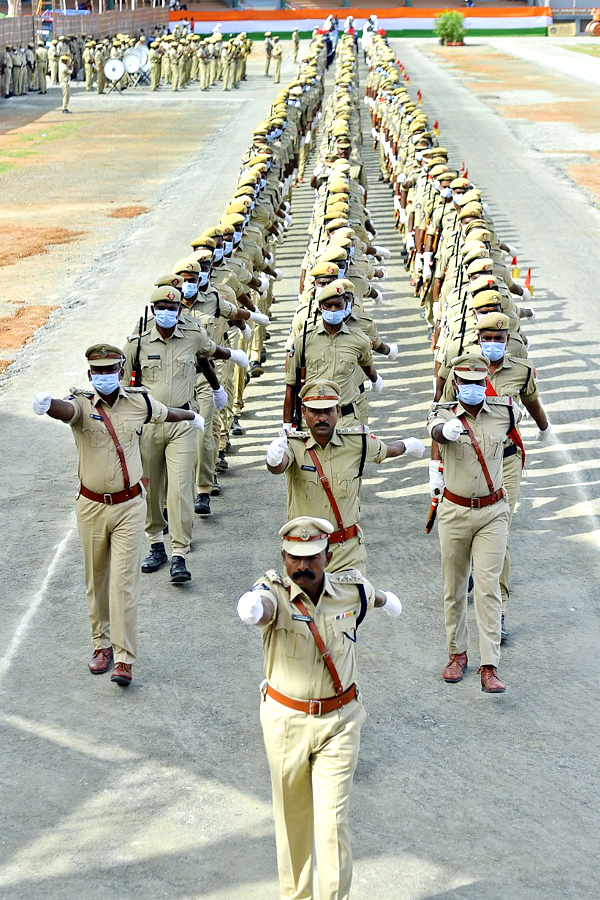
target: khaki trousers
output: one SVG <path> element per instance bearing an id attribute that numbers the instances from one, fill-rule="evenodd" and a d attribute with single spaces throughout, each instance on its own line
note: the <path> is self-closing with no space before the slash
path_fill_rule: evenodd
<path id="1" fill-rule="evenodd" d="M 439 505 L 438 518 L 439 535 L 442 558 L 442 573 L 444 584 L 444 613 L 449 654 L 468 652 L 467 593 L 471 559 L 474 584 L 474 602 L 479 635 L 481 665 L 498 665 L 500 657 L 500 638 L 502 609 L 499 578 L 503 566 L 508 534 L 509 507 L 506 499 L 479 510 L 470 510 L 443 498 Z"/>
<path id="2" fill-rule="evenodd" d="M 349 897 L 352 875 L 352 860 L 348 820 L 350 795 L 360 746 L 360 729 L 367 717 L 361 702 L 354 700 L 340 710 L 319 717 L 289 710 L 267 696 L 261 704 L 260 717 L 271 776 L 281 900 L 312 900 L 313 842 L 316 847 L 320 900 L 345 900 Z"/>
<path id="3" fill-rule="evenodd" d="M 49 63 L 51 79 L 51 84 L 54 85 L 58 84 L 58 59 L 50 59 Z"/>
<path id="4" fill-rule="evenodd" d="M 220 411 L 217 417 L 219 421 L 218 451 L 225 450 L 230 430 L 233 411 L 234 375 L 234 370 L 238 368 L 231 360 L 217 360 L 216 365 L 217 374 L 220 382 L 227 392 L 228 398 L 226 406 Z M 223 345 L 230 347 L 229 339 Z"/>
<path id="5" fill-rule="evenodd" d="M 223 82 L 222 91 L 231 90 L 230 81 L 230 75 L 232 63 L 228 62 L 222 62 L 222 72 Z"/>
<path id="6" fill-rule="evenodd" d="M 209 72 L 209 66 L 208 61 L 200 59 L 200 82 L 202 90 L 206 90 L 208 86 Z"/>
<path id="7" fill-rule="evenodd" d="M 522 452 L 518 449 L 516 454 L 503 460 L 503 476 L 504 486 L 508 495 L 509 511 L 508 530 L 510 536 L 510 529 L 514 512 L 518 499 L 522 477 Z M 511 564 L 508 540 L 507 542 L 504 562 L 500 578 L 500 584 L 503 612 L 505 612 L 510 593 L 509 587 Z"/>
<path id="8" fill-rule="evenodd" d="M 70 98 L 70 86 L 69 81 L 61 80 L 62 98 L 62 110 L 67 109 Z"/>
<path id="9" fill-rule="evenodd" d="M 85 79 L 86 87 L 86 91 L 93 91 L 94 73 L 94 69 L 92 63 L 87 63 L 84 65 Z"/>
<path id="10" fill-rule="evenodd" d="M 243 398 L 243 394 L 246 382 L 246 374 L 247 370 L 239 366 L 235 366 L 233 376 L 233 392 L 232 411 L 233 415 L 239 416 L 244 406 Z M 251 341 L 246 342 L 240 334 L 238 340 L 238 349 L 242 349 L 247 353 L 249 349 Z M 255 325 L 258 324 L 254 322 L 251 324 Z"/>
<path id="11" fill-rule="evenodd" d="M 47 93 L 47 68 L 45 63 L 38 62 L 37 66 L 37 70 L 38 88 L 41 93 Z"/>
<path id="12" fill-rule="evenodd" d="M 196 438 L 195 430 L 186 422 L 158 424 L 143 428 L 140 444 L 144 473 L 150 480 L 147 499 L 146 536 L 152 543 L 163 542 L 163 530 L 166 524 L 163 514 L 166 493 L 166 506 L 168 514 L 168 523 L 173 555 L 186 557 L 190 550 L 194 517 L 194 465 Z"/>
<path id="13" fill-rule="evenodd" d="M 196 400 L 200 413 L 205 419 L 204 431 L 197 431 L 196 444 L 195 475 L 197 493 L 202 494 L 210 493 L 213 481 L 215 462 L 214 419 L 219 417 L 214 416 L 215 408 L 212 397 L 212 390 L 204 377 L 198 384 L 196 390 Z"/>
<path id="14" fill-rule="evenodd" d="M 277 57 L 275 60 L 275 74 L 274 83 L 280 83 L 281 63 L 281 57 Z"/>
<path id="15" fill-rule="evenodd" d="M 144 497 L 140 495 L 131 500 L 113 506 L 78 497 L 75 506 L 79 533 L 83 550 L 88 607 L 94 650 L 113 646 L 116 662 L 134 663 L 137 653 L 137 613 L 141 590 L 141 570 L 143 535 L 146 504 Z"/>

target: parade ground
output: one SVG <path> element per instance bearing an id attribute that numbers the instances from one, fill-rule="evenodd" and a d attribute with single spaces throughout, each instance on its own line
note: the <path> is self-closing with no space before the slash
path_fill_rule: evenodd
<path id="1" fill-rule="evenodd" d="M 196 518 L 187 586 L 170 584 L 168 568 L 143 576 L 138 655 L 132 687 L 123 690 L 108 677 L 91 677 L 86 662 L 91 654 L 82 555 L 74 517 L 78 458 L 69 428 L 32 412 L 32 398 L 38 390 L 60 397 L 87 384 L 84 350 L 95 341 L 123 345 L 147 303 L 156 278 L 189 252 L 189 241 L 218 220 L 233 193 L 253 128 L 266 114 L 277 89 L 256 48 L 239 91 L 202 93 L 197 83 L 176 94 L 165 88 L 88 93 L 82 83 L 72 89 L 71 116 L 62 116 L 59 86 L 44 96 L 31 94 L 0 106 L 0 416 L 3 430 L 0 506 L 3 521 L 0 622 L 1 896 L 3 900 L 275 900 L 279 896 L 269 776 L 259 719 L 262 662 L 260 632 L 241 623 L 235 601 L 267 569 L 280 568 L 278 529 L 286 520 L 286 484 L 265 469 L 265 450 L 282 425 L 284 347 L 296 301 L 314 194 L 307 180 L 293 190 L 294 221 L 276 258 L 285 278 L 277 283 L 265 374 L 250 381 L 241 423 L 210 517 Z M 423 532 L 430 506 L 427 457 L 430 445 L 425 423 L 432 397 L 432 359 L 426 329 L 400 254 L 390 187 L 379 182 L 367 110 L 362 106 L 369 209 L 378 230 L 377 243 L 392 249 L 383 301 L 374 311 L 381 337 L 399 344 L 399 358 L 378 363 L 385 390 L 370 402 L 373 430 L 382 440 L 418 436 L 428 447 L 423 460 L 399 458 L 366 469 L 361 502 L 370 578 L 375 587 L 396 592 L 405 607 L 399 620 L 374 611 L 360 627 L 359 682 L 367 712 L 350 816 L 354 856 L 353 900 L 598 900 L 599 648 L 600 636 L 600 58 L 572 49 L 584 39 L 474 38 L 464 48 L 446 48 L 431 40 L 392 42 L 455 169 L 464 162 L 470 179 L 484 192 L 499 237 L 517 247 L 522 279 L 530 268 L 537 322 L 528 328 L 542 402 L 553 425 L 553 441 L 535 442 L 535 423 L 522 426 L 528 461 L 511 533 L 513 592 L 508 613 L 509 641 L 502 647 L 503 696 L 483 694 L 473 664 L 461 684 L 444 684 L 440 672 L 447 661 L 438 534 Z M 283 87 L 295 72 L 287 47 L 282 70 Z M 478 657 L 474 609 L 470 607 L 473 661 Z"/>

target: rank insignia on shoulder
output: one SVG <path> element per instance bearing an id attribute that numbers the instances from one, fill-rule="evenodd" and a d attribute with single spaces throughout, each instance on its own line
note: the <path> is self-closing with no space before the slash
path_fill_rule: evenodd
<path id="1" fill-rule="evenodd" d="M 512 406 L 512 398 L 509 396 L 489 396 L 485 398 L 489 405 L 493 405 Z"/>
<path id="2" fill-rule="evenodd" d="M 129 386 L 122 385 L 123 389 L 128 393 L 148 393 L 146 386 Z"/>
<path id="3" fill-rule="evenodd" d="M 278 584 L 283 584 L 282 577 L 274 570 L 270 570 L 266 572 L 266 578 L 273 583 Z M 268 585 L 264 589 L 269 590 Z"/>
<path id="4" fill-rule="evenodd" d="M 348 569 L 334 574 L 332 577 L 336 580 L 342 583 L 350 583 L 355 582 L 362 581 L 362 577 L 361 573 L 356 570 L 352 569 Z"/>
<path id="5" fill-rule="evenodd" d="M 371 434 L 369 426 L 365 425 L 357 425 L 344 428 L 336 428 L 338 434 Z"/>
<path id="6" fill-rule="evenodd" d="M 93 397 L 93 392 L 85 389 L 81 389 L 74 387 L 70 387 L 70 393 L 67 398 L 71 397 L 80 396 L 84 396 L 90 399 Z"/>

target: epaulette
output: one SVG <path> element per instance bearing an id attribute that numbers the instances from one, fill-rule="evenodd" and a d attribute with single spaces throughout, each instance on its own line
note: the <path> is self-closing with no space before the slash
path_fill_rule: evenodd
<path id="1" fill-rule="evenodd" d="M 70 387 L 70 393 L 68 397 L 80 396 L 84 396 L 90 399 L 93 397 L 93 392 L 85 389 L 81 389 L 74 387 Z"/>
<path id="2" fill-rule="evenodd" d="M 274 570 L 269 570 L 266 572 L 266 576 L 272 583 L 279 584 L 283 584 L 283 580 L 281 576 Z"/>
<path id="3" fill-rule="evenodd" d="M 365 425 L 358 425 L 354 426 L 350 426 L 345 428 L 336 428 L 338 434 L 348 434 L 352 435 L 361 434 L 370 434 L 371 432 L 369 426 Z"/>
<path id="4" fill-rule="evenodd" d="M 364 580 L 363 576 L 357 569 L 348 569 L 340 572 L 329 573 L 329 578 L 333 581 L 341 583 L 358 583 Z"/>
<path id="5" fill-rule="evenodd" d="M 487 396 L 486 400 L 489 405 L 496 405 L 509 406 L 513 405 L 512 397 L 508 396 Z"/>
<path id="6" fill-rule="evenodd" d="M 441 408 L 446 409 L 453 409 L 457 404 L 457 400 L 453 401 L 445 402 L 439 401 L 435 402 L 432 409 L 437 409 Z"/>
<path id="7" fill-rule="evenodd" d="M 310 432 L 306 432 L 293 430 L 294 431 L 286 432 L 285 433 L 288 439 L 298 439 L 305 440 L 311 437 Z"/>
<path id="8" fill-rule="evenodd" d="M 142 331 L 141 336 L 139 333 L 135 333 L 127 337 L 127 342 L 133 342 L 138 340 L 142 337 L 148 336 L 151 332 L 151 328 L 148 328 L 144 331 Z"/>
<path id="9" fill-rule="evenodd" d="M 148 393 L 148 389 L 144 386 L 140 386 L 122 385 L 122 389 L 127 393 L 131 392 L 136 393 Z"/>

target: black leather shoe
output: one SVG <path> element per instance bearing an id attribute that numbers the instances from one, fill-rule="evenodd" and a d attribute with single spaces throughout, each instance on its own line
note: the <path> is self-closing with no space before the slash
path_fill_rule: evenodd
<path id="1" fill-rule="evenodd" d="M 218 452 L 218 460 L 216 466 L 216 471 L 219 472 L 225 471 L 229 468 L 228 463 L 225 457 L 225 451 L 222 450 Z"/>
<path id="2" fill-rule="evenodd" d="M 153 573 L 159 569 L 168 562 L 168 557 L 165 551 L 164 543 L 159 543 L 151 544 L 150 550 L 150 554 L 143 560 L 141 568 L 142 572 L 147 573 Z"/>
<path id="3" fill-rule="evenodd" d="M 183 583 L 191 580 L 191 575 L 186 566 L 185 559 L 180 556 L 173 556 L 171 562 L 170 570 L 171 582 L 174 583 Z"/>
<path id="4" fill-rule="evenodd" d="M 221 488 L 219 484 L 216 475 L 213 479 L 213 482 L 210 493 L 211 496 L 219 496 L 221 493 Z"/>
<path id="5" fill-rule="evenodd" d="M 234 415 L 232 422 L 231 434 L 235 436 L 240 436 L 244 434 L 243 430 L 240 425 L 238 417 Z"/>
<path id="6" fill-rule="evenodd" d="M 249 373 L 250 377 L 254 378 L 259 377 L 265 372 L 259 361 L 254 360 L 250 362 L 249 367 Z"/>
<path id="7" fill-rule="evenodd" d="M 260 357 L 260 361 L 261 365 L 265 365 L 263 364 L 266 363 L 267 359 L 267 353 L 265 348 L 263 347 L 261 350 Z"/>
<path id="8" fill-rule="evenodd" d="M 501 622 L 501 644 L 506 642 L 509 636 L 509 632 L 507 630 L 505 623 L 505 617 L 502 613 Z"/>
<path id="9" fill-rule="evenodd" d="M 211 513 L 210 506 L 210 494 L 198 494 L 194 505 L 195 513 L 201 515 L 208 515 Z M 174 560 L 179 559 L 183 559 L 180 557 L 173 557 Z"/>

